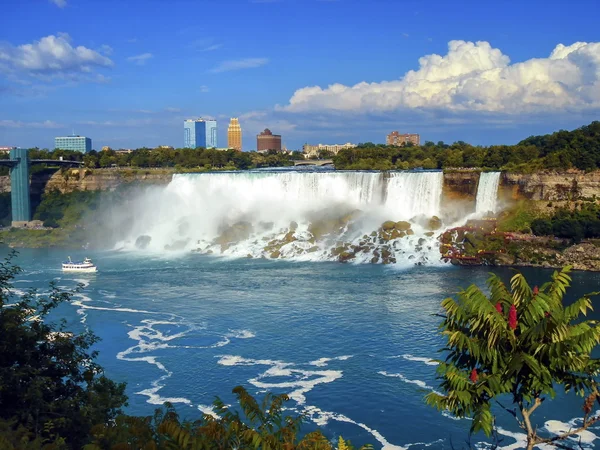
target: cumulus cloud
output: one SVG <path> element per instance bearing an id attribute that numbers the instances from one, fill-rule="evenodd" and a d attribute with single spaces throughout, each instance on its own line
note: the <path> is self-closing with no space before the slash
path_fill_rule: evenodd
<path id="1" fill-rule="evenodd" d="M 535 58 L 511 65 L 509 57 L 486 42 L 468 42 L 458 40 L 449 42 L 447 54 L 443 56 L 435 54 L 424 56 L 419 59 L 419 69 L 410 71 L 397 81 L 363 82 L 350 86 L 337 83 L 324 88 L 318 86 L 299 88 L 291 98 L 288 105 L 275 107 L 280 111 L 297 112 L 328 111 L 366 113 L 376 113 L 400 110 L 436 110 L 456 113 L 479 112 L 510 114 L 562 111 L 586 111 L 600 108 L 600 43 L 579 42 L 566 46 L 562 44 L 557 45 L 548 58 Z"/>
<path id="2" fill-rule="evenodd" d="M 133 62 L 138 65 L 144 65 L 149 59 L 153 58 L 153 54 L 151 53 L 143 53 L 143 54 L 132 56 L 127 58 L 128 61 Z"/>
<path id="3" fill-rule="evenodd" d="M 43 78 L 69 77 L 75 74 L 89 74 L 96 68 L 111 68 L 114 64 L 112 60 L 96 51 L 82 46 L 73 47 L 71 37 L 65 33 L 59 33 L 55 35 L 49 35 L 33 43 L 16 46 L 8 44 L 0 44 L 0 72 L 11 75 L 26 74 Z"/>
<path id="4" fill-rule="evenodd" d="M 67 6 L 67 1 L 65 0 L 48 0 L 51 1 L 49 2 L 54 4 L 60 8 L 63 8 Z"/>
<path id="5" fill-rule="evenodd" d="M 232 60 L 224 61 L 212 69 L 209 71 L 213 73 L 218 73 L 243 69 L 256 68 L 265 65 L 269 62 L 268 58 L 246 58 L 244 59 Z"/>

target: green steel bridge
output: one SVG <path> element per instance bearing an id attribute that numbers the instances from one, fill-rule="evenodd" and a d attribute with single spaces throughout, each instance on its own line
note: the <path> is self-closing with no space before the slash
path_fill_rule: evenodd
<path id="1" fill-rule="evenodd" d="M 83 162 L 64 160 L 49 160 L 45 159 L 31 160 L 28 159 L 28 149 L 17 148 L 10 150 L 10 159 L 6 160 L 0 160 L 0 166 L 10 166 L 12 222 L 14 226 L 26 223 L 31 220 L 30 190 L 29 177 L 29 167 L 33 164 L 46 164 L 76 166 L 82 166 Z"/>

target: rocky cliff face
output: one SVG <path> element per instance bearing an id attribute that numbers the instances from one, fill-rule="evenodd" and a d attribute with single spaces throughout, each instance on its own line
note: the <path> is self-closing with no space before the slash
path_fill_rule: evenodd
<path id="1" fill-rule="evenodd" d="M 577 171 L 556 173 L 517 174 L 509 173 L 504 173 L 501 178 L 500 197 L 508 199 L 521 199 L 557 201 L 562 200 L 575 200 L 586 198 L 600 197 L 600 171 L 588 173 Z"/>
<path id="2" fill-rule="evenodd" d="M 44 172 L 33 174 L 31 178 L 31 194 L 38 194 L 52 190 L 58 190 L 64 194 L 76 190 L 113 190 L 118 186 L 124 183 L 139 183 L 161 185 L 166 185 L 171 181 L 174 171 L 163 169 L 156 170 L 150 169 L 126 170 L 104 169 L 96 169 L 92 171 L 81 169 L 72 169 L 65 172 L 58 171 L 54 172 Z M 10 192 L 10 176 L 0 177 L 0 192 Z"/>

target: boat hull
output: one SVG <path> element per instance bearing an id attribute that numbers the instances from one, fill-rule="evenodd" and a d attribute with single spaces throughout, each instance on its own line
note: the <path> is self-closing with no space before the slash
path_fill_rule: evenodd
<path id="1" fill-rule="evenodd" d="M 68 268 L 62 267 L 63 272 L 69 272 L 88 273 L 93 273 L 97 272 L 97 267 L 77 268 Z"/>

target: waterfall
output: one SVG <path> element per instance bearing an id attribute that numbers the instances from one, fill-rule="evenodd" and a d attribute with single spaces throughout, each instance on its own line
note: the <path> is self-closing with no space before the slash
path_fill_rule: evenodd
<path id="1" fill-rule="evenodd" d="M 353 262 L 406 262 L 412 264 L 439 260 L 436 237 L 430 230 L 432 216 L 441 217 L 440 207 L 443 179 L 443 172 L 359 172 L 250 171 L 175 175 L 168 186 L 150 189 L 133 202 L 128 213 L 134 217 L 128 237 L 119 244 L 122 248 L 150 250 L 160 252 L 167 250 L 190 250 L 200 253 L 242 257 L 285 258 L 303 260 L 341 260 L 345 257 Z"/>
<path id="2" fill-rule="evenodd" d="M 396 210 L 408 218 L 420 215 L 430 216 L 435 216 L 440 214 L 440 204 L 442 195 L 443 181 L 443 174 L 441 171 L 428 173 L 408 172 L 392 173 L 388 182 L 386 204 L 392 211 Z"/>
<path id="3" fill-rule="evenodd" d="M 476 199 L 476 214 L 481 215 L 490 212 L 495 213 L 497 209 L 497 203 L 498 189 L 500 178 L 500 172 L 482 172 L 480 175 Z"/>

